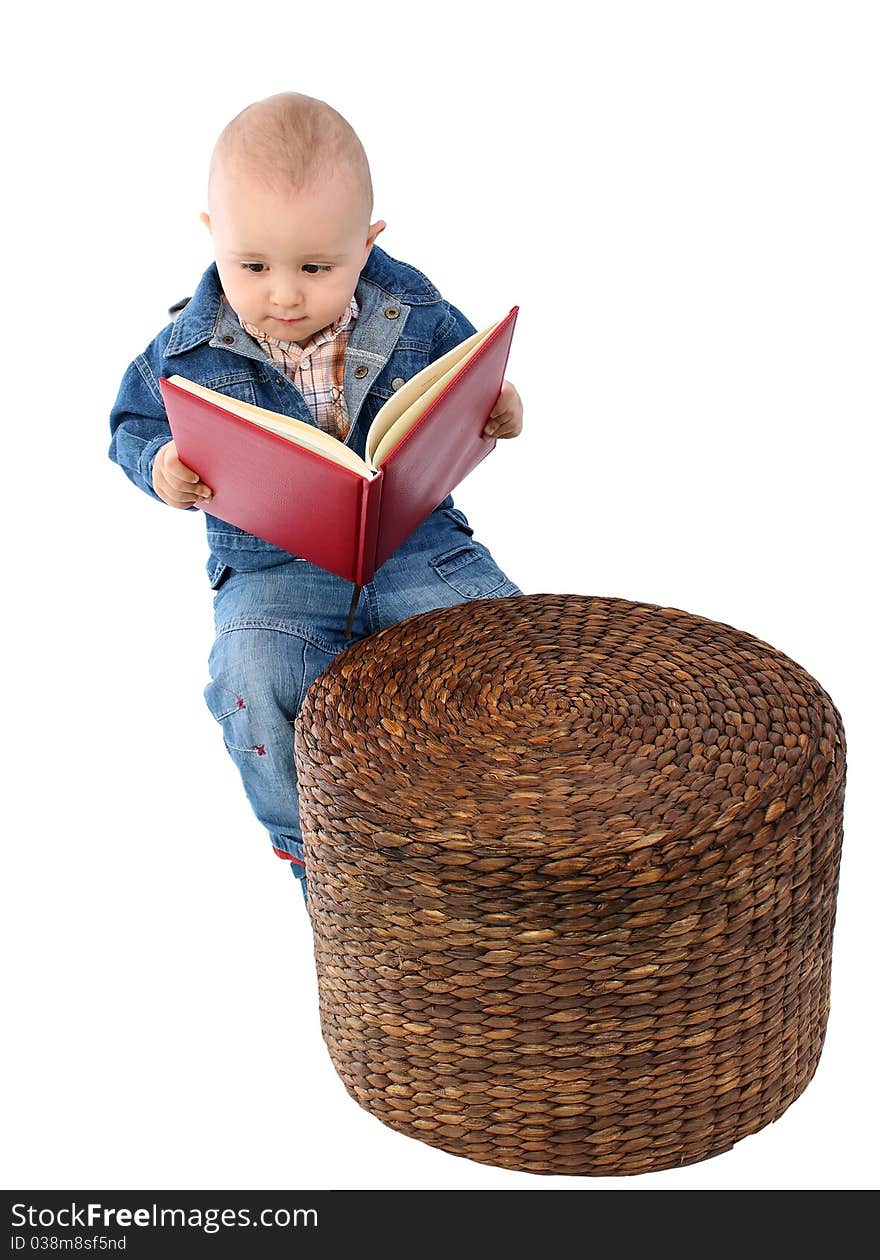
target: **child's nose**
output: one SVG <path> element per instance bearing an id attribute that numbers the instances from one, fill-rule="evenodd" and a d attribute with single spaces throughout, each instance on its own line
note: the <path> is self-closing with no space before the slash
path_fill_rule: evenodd
<path id="1" fill-rule="evenodd" d="M 278 309 L 291 310 L 299 309 L 302 303 L 303 292 L 301 283 L 294 279 L 278 281 L 277 279 L 272 291 L 272 300 Z"/>

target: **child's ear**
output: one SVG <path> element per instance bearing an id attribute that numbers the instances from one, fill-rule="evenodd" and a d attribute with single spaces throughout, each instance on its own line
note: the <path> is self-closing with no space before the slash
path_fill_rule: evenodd
<path id="1" fill-rule="evenodd" d="M 210 220 L 209 215 L 205 212 L 200 213 L 200 220 L 209 231 L 210 233 Z"/>
<path id="2" fill-rule="evenodd" d="M 387 225 L 385 221 L 381 220 L 370 225 L 369 234 L 367 238 L 363 266 L 368 258 L 374 242 L 380 233 L 384 230 Z"/>

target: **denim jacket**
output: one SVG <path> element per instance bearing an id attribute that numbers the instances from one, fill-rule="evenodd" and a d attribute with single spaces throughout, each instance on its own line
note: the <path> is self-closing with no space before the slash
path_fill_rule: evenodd
<path id="1" fill-rule="evenodd" d="M 241 326 L 228 304 L 220 301 L 222 290 L 216 264 L 212 261 L 183 310 L 127 368 L 110 416 L 111 440 L 109 456 L 139 488 L 162 504 L 152 485 L 153 463 L 159 448 L 172 439 L 157 380 L 176 373 L 220 393 L 310 423 L 316 423 L 300 390 L 274 365 L 257 342 Z M 349 332 L 345 356 L 343 385 L 351 426 L 344 444 L 364 458 L 367 430 L 381 407 L 407 380 L 477 331 L 419 270 L 390 256 L 374 243 L 354 290 L 360 312 Z M 204 512 L 210 554 L 206 566 L 212 587 L 218 584 L 227 566 L 241 570 L 262 569 L 291 559 L 292 554 L 193 505 L 187 510 Z M 438 507 L 454 508 L 451 494 Z"/>

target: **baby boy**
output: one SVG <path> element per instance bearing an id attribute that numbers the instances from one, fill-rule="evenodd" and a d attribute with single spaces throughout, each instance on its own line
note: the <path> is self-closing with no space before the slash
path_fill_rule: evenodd
<path id="1" fill-rule="evenodd" d="M 305 560 L 210 515 L 211 487 L 177 457 L 157 380 L 177 373 L 208 388 L 318 426 L 364 456 L 367 430 L 381 406 L 412 376 L 477 331 L 419 270 L 392 257 L 374 244 L 386 222 L 373 221 L 372 183 L 364 149 L 347 120 L 323 101 L 296 93 L 280 93 L 250 105 L 229 122 L 215 145 L 209 170 L 208 211 L 200 216 L 212 237 L 215 258 L 181 312 L 126 369 L 110 418 L 110 457 L 143 492 L 173 508 L 204 511 L 210 555 L 206 566 L 214 597 L 215 640 L 209 658 L 205 702 L 219 726 L 256 818 L 262 823 L 278 856 L 289 862 L 307 896 L 294 761 L 293 724 L 307 688 L 345 646 L 409 616 L 468 600 L 522 594 L 493 560 L 449 495 L 364 585 L 350 637 L 344 637 L 352 585 Z M 522 428 L 522 403 L 511 382 L 505 381 L 482 433 L 486 439 L 516 436 Z"/>

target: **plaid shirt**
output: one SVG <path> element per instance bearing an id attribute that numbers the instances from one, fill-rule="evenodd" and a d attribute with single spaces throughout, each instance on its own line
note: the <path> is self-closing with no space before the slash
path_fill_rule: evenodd
<path id="1" fill-rule="evenodd" d="M 238 317 L 239 323 L 258 343 L 270 359 L 300 389 L 319 428 L 345 442 L 350 424 L 343 388 L 345 354 L 350 326 L 360 311 L 353 294 L 349 306 L 335 322 L 316 332 L 302 348 L 294 341 L 281 340 L 270 336 Z"/>

